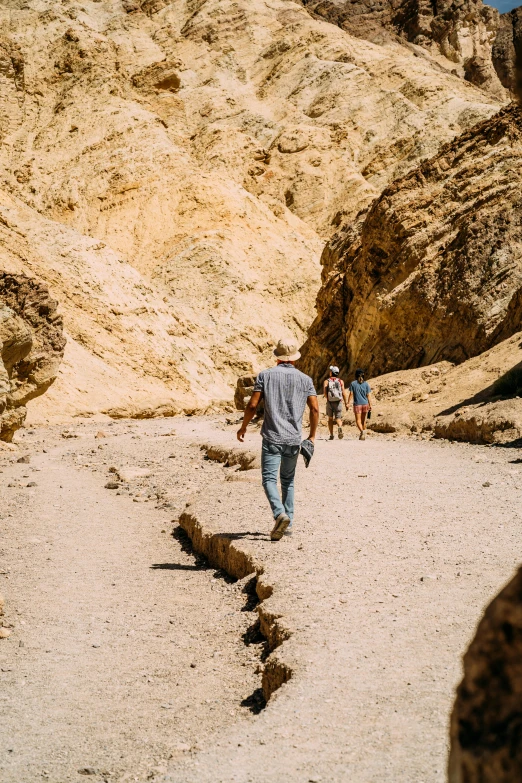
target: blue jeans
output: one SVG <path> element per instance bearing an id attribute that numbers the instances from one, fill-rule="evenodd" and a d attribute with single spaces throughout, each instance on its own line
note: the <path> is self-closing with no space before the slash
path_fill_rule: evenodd
<path id="1" fill-rule="evenodd" d="M 261 461 L 262 484 L 271 507 L 274 519 L 285 512 L 292 522 L 293 521 L 294 509 L 294 479 L 300 446 L 296 445 L 279 445 L 263 439 Z M 277 482 L 279 472 L 282 494 L 282 501 L 279 494 Z"/>

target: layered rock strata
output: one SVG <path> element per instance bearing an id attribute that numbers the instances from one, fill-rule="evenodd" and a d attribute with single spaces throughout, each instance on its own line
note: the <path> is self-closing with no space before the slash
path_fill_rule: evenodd
<path id="1" fill-rule="evenodd" d="M 131 415 L 167 410 L 192 410 L 231 400 L 236 376 L 255 373 L 269 362 L 274 338 L 291 331 L 301 340 L 312 319 L 319 274 L 318 260 L 325 237 L 369 203 L 390 180 L 408 171 L 449 139 L 498 110 L 497 101 L 398 44 L 381 48 L 318 19 L 294 3 L 245 0 L 239 2 L 145 2 L 59 3 L 42 0 L 37 9 L 30 4 L 0 8 L 0 181 L 0 210 L 6 223 L 5 268 L 32 274 L 28 258 L 60 298 L 70 338 L 59 380 L 37 406 L 41 418 L 108 411 Z M 38 252 L 27 251 L 28 237 L 37 238 Z"/>
<path id="2" fill-rule="evenodd" d="M 506 97 L 497 70 L 503 67 L 505 61 L 497 41 L 501 25 L 498 11 L 480 0 L 466 0 L 462 2 L 443 0 L 428 2 L 424 0 L 360 0 L 356 2 L 343 0 L 303 0 L 303 4 L 315 15 L 324 18 L 346 30 L 352 35 L 380 44 L 398 40 L 405 40 L 427 50 L 441 66 L 501 99 Z M 492 47 L 497 44 L 497 51 L 495 63 L 492 58 Z"/>
<path id="3" fill-rule="evenodd" d="M 26 405 L 32 399 L 43 394 L 56 378 L 65 347 L 62 316 L 57 312 L 57 303 L 50 297 L 47 287 L 38 282 L 23 275 L 14 275 L 0 271 L 0 440 L 10 441 L 18 428 L 22 426 L 27 413 Z"/>
<path id="4" fill-rule="evenodd" d="M 451 721 L 451 748 L 449 764 L 449 783 L 518 783 L 522 778 L 522 747 L 520 739 L 520 704 L 522 696 L 522 568 L 487 608 L 479 624 L 475 637 L 464 657 L 464 677 L 458 689 Z"/>
<path id="5" fill-rule="evenodd" d="M 522 264 L 520 250 L 522 239 L 522 112 L 513 105 L 441 149 L 440 153 L 386 189 L 359 222 L 346 227 L 331 241 L 323 255 L 323 285 L 318 297 L 318 314 L 302 351 L 301 367 L 318 381 L 326 372 L 329 363 L 334 362 L 350 374 L 357 365 L 374 375 L 431 364 L 444 360 L 459 363 L 490 348 L 520 329 L 522 316 Z"/>

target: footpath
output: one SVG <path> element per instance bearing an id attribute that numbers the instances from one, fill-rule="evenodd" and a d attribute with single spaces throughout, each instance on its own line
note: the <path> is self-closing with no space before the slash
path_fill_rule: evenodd
<path id="1" fill-rule="evenodd" d="M 210 746 L 186 759 L 166 776 L 168 783 L 292 782 L 353 783 L 441 783 L 445 782 L 449 719 L 455 688 L 461 677 L 461 657 L 487 604 L 511 576 L 520 559 L 522 543 L 522 470 L 518 450 L 369 436 L 365 443 L 351 438 L 331 442 L 319 437 L 314 458 L 308 470 L 300 460 L 297 478 L 295 533 L 277 544 L 269 541 L 271 522 L 256 470 L 244 472 L 244 480 L 208 486 L 181 518 L 197 546 L 233 570 L 250 561 L 258 571 L 261 625 L 274 649 L 265 662 L 264 687 L 269 690 L 288 677 L 254 723 L 238 723 L 232 731 L 218 732 Z M 233 430 L 213 437 L 227 447 L 237 447 Z M 250 435 L 245 445 L 255 452 L 260 448 L 259 434 Z"/>
<path id="2" fill-rule="evenodd" d="M 275 544 L 268 539 L 272 523 L 256 463 L 261 441 L 254 427 L 240 452 L 234 430 L 220 419 L 195 418 L 109 423 L 78 422 L 76 427 L 39 429 L 23 434 L 17 452 L 2 451 L 0 469 L 1 521 L 0 582 L 12 635 L 0 641 L 0 780 L 5 783 L 82 781 L 188 783 L 383 783 L 444 783 L 449 718 L 463 654 L 485 606 L 511 577 L 522 551 L 522 466 L 518 450 L 399 439 L 371 434 L 364 443 L 348 436 L 330 443 L 321 434 L 310 469 L 298 462 L 295 533 Z M 30 463 L 15 462 L 28 453 Z"/>

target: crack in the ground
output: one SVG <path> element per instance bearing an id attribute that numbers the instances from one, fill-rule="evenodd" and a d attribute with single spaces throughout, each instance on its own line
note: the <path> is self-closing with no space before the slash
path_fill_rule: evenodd
<path id="1" fill-rule="evenodd" d="M 211 565 L 217 566 L 236 579 L 244 579 L 251 576 L 249 583 L 253 583 L 258 602 L 256 607 L 259 617 L 259 624 L 251 633 L 253 639 L 253 634 L 258 633 L 266 642 L 265 652 L 262 658 L 265 664 L 262 673 L 261 689 L 266 703 L 277 689 L 292 677 L 292 669 L 278 657 L 270 654 L 291 636 L 289 632 L 282 624 L 280 616 L 273 613 L 262 603 L 273 594 L 273 587 L 263 579 L 264 568 L 253 556 L 236 545 L 234 536 L 208 531 L 189 504 L 178 520 L 179 525 L 186 533 L 191 540 L 194 551 L 205 557 Z"/>
<path id="2" fill-rule="evenodd" d="M 229 584 L 237 584 L 240 580 L 226 569 L 221 567 L 216 563 L 212 563 L 208 557 L 196 549 L 190 536 L 181 525 L 174 528 L 172 535 L 180 544 L 184 552 L 194 557 L 196 569 L 214 569 L 214 578 L 223 580 Z M 260 620 L 258 617 L 247 629 L 242 636 L 243 643 L 247 646 L 260 646 L 259 657 L 260 662 L 264 662 L 270 653 L 268 640 L 262 633 Z M 244 612 L 255 612 L 258 608 L 260 600 L 256 590 L 257 584 L 257 576 L 253 576 L 244 582 L 241 588 L 241 592 L 245 597 L 245 602 L 239 611 Z M 254 714 L 258 714 L 266 707 L 267 700 L 261 683 L 261 687 L 257 688 L 247 697 L 241 700 L 240 705 L 248 709 Z M 152 567 L 168 567 L 169 563 L 164 566 L 158 565 Z"/>

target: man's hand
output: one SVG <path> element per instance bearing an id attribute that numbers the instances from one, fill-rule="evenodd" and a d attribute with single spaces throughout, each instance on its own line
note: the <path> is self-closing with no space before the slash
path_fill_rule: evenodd
<path id="1" fill-rule="evenodd" d="M 310 413 L 309 415 L 310 419 L 310 432 L 308 438 L 314 444 L 317 429 L 319 421 L 319 407 L 318 403 L 317 396 L 311 396 L 307 398 L 307 403 Z"/>
<path id="2" fill-rule="evenodd" d="M 262 396 L 261 392 L 254 392 L 249 402 L 246 406 L 242 424 L 240 428 L 237 432 L 237 439 L 241 442 L 243 442 L 247 431 L 247 426 L 255 415 L 258 406 Z"/>

